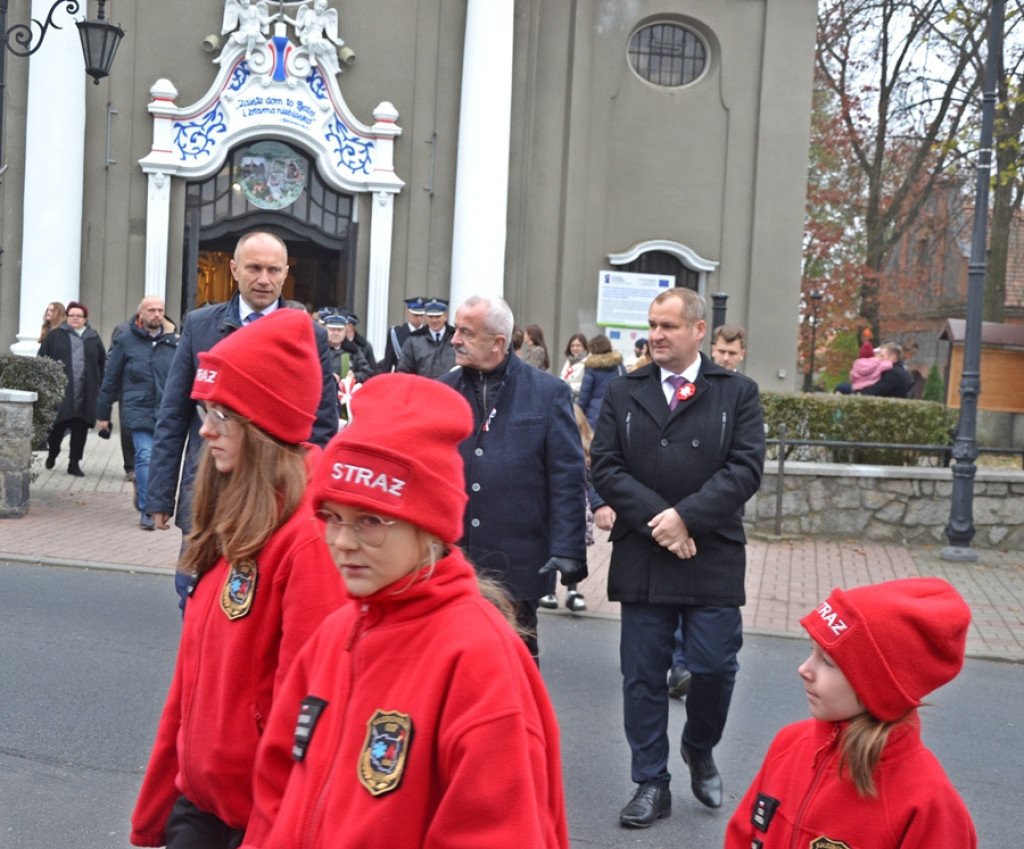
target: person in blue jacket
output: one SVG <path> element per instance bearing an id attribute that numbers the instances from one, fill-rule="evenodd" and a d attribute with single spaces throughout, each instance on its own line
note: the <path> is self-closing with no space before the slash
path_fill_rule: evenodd
<path id="1" fill-rule="evenodd" d="M 97 424 L 101 430 L 109 432 L 112 405 L 117 400 L 121 413 L 121 425 L 131 433 L 135 461 L 136 507 L 140 512 L 139 526 L 145 530 L 154 530 L 154 522 L 147 509 L 148 473 L 156 416 L 172 361 L 176 352 L 179 338 L 172 323 L 166 319 L 164 301 L 156 296 L 147 296 L 140 302 L 137 313 L 124 332 L 116 336 L 108 359 L 97 407 Z"/>
<path id="2" fill-rule="evenodd" d="M 509 345 L 513 324 L 511 309 L 503 299 L 472 296 L 457 309 L 453 340 L 457 368 L 439 378 L 464 396 L 474 411 L 474 430 L 460 445 L 469 497 L 460 545 L 479 571 L 501 581 L 514 603 L 517 621 L 534 658 L 539 654 L 536 633 L 538 600 L 550 591 L 551 572 L 557 570 L 566 586 L 586 578 L 586 465 L 568 385 L 550 373 L 531 367 L 512 354 Z"/>

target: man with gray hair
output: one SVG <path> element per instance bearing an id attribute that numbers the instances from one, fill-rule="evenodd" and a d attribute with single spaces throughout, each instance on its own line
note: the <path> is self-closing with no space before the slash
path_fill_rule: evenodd
<path id="1" fill-rule="evenodd" d="M 457 368 L 439 378 L 466 398 L 474 412 L 474 432 L 460 444 L 468 497 L 461 546 L 480 572 L 499 579 L 513 600 L 518 622 L 529 635 L 523 638 L 535 659 L 539 655 L 536 634 L 538 601 L 553 588 L 552 571 L 560 571 L 563 584 L 570 585 L 586 578 L 586 467 L 568 385 L 553 375 L 528 366 L 511 353 L 509 343 L 514 322 L 511 309 L 503 299 L 472 296 L 455 312 L 455 333 L 451 340 Z"/>

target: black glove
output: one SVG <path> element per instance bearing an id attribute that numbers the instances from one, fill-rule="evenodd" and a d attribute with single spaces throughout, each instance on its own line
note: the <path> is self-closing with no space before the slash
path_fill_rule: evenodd
<path id="1" fill-rule="evenodd" d="M 584 580 L 588 574 L 587 560 L 579 560 L 565 557 L 553 556 L 539 570 L 540 574 L 545 574 L 557 569 L 561 574 L 561 582 L 564 587 Z"/>

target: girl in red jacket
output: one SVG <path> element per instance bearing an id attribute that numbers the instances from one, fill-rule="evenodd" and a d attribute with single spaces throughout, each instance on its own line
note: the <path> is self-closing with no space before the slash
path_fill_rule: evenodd
<path id="1" fill-rule="evenodd" d="M 466 495 L 459 443 L 471 433 L 473 418 L 467 403 L 451 388 L 430 379 L 397 373 L 371 378 L 354 398 L 354 420 L 326 447 L 313 483 L 314 501 L 327 545 L 352 599 L 326 621 L 298 656 L 277 700 L 257 760 L 254 811 L 244 845 L 264 849 L 385 846 L 389 849 L 448 847 L 550 849 L 568 846 L 557 723 L 536 664 L 499 609 L 482 595 L 474 570 L 453 542 L 461 538 Z"/>
<path id="2" fill-rule="evenodd" d="M 252 774 L 257 745 L 289 664 L 319 623 L 342 603 L 343 595 L 337 573 L 317 533 L 306 489 L 316 450 L 307 444 L 320 398 L 322 377 L 311 320 L 301 311 L 281 309 L 234 333 L 201 355 L 191 397 L 199 401 L 204 421 L 200 434 L 207 442 L 197 478 L 193 528 L 179 567 L 194 576 L 191 597 L 186 606 L 176 668 L 132 821 L 131 843 L 140 846 L 166 846 L 170 849 L 233 849 L 241 844 L 252 807 Z"/>
<path id="3" fill-rule="evenodd" d="M 813 640 L 811 656 L 799 667 L 813 718 L 784 728 L 772 743 L 759 773 L 727 826 L 726 849 L 770 849 L 797 846 L 813 849 L 974 849 L 978 842 L 969 813 L 938 762 L 921 741 L 917 709 L 925 695 L 953 679 L 962 667 L 970 610 L 953 586 L 936 578 L 912 578 L 845 591 L 839 589 L 801 621 Z"/>

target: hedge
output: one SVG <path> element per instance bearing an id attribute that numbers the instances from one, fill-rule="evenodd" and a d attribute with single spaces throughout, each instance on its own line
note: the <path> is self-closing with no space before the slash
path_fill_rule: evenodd
<path id="1" fill-rule="evenodd" d="M 44 444 L 57 416 L 57 412 L 64 396 L 67 380 L 63 363 L 46 357 L 27 357 L 6 353 L 0 353 L 0 388 L 37 392 L 38 398 L 33 407 L 33 448 Z"/>
<path id="2" fill-rule="evenodd" d="M 896 443 L 945 446 L 953 444 L 952 432 L 958 421 L 958 411 L 934 402 L 823 393 L 789 394 L 765 391 L 761 393 L 767 438 L 779 439 L 779 426 L 784 422 L 787 427 L 786 440 L 810 440 L 846 442 Z M 889 449 L 826 448 L 817 446 L 787 446 L 786 459 L 885 465 L 917 465 L 922 454 L 916 451 Z M 767 454 L 772 460 L 778 457 L 777 446 L 771 445 Z"/>

